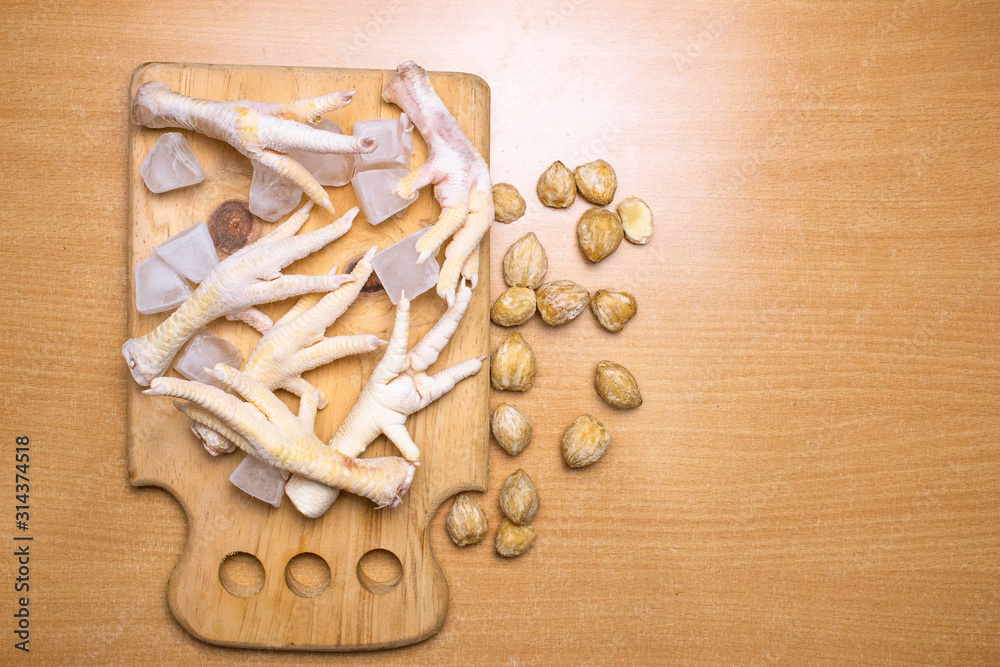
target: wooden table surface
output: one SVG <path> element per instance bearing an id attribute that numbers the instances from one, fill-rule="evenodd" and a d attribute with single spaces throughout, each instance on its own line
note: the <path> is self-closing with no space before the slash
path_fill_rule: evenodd
<path id="1" fill-rule="evenodd" d="M 8 2 L 0 16 L 0 152 L 4 163 L 0 202 L 0 399 L 4 470 L 0 475 L 0 662 L 164 664 L 333 661 L 355 664 L 994 663 L 1000 662 L 1000 231 L 1000 5 L 994 2 L 639 2 L 618 6 L 574 0 L 472 4 L 390 3 Z M 429 69 L 474 72 L 491 84 L 492 174 L 519 187 L 531 206 L 525 219 L 493 228 L 492 290 L 501 291 L 499 261 L 510 242 L 533 230 L 549 252 L 549 277 L 634 291 L 640 312 L 620 336 L 603 332 L 590 314 L 554 330 L 536 320 L 522 328 L 540 360 L 536 386 L 514 400 L 535 422 L 535 440 L 517 460 L 491 445 L 490 489 L 482 500 L 497 525 L 496 490 L 520 466 L 535 478 L 542 500 L 535 548 L 523 558 L 502 562 L 487 544 L 459 551 L 446 538 L 441 510 L 432 524 L 433 545 L 451 585 L 450 614 L 440 634 L 417 646 L 373 654 L 338 655 L 246 652 L 204 645 L 186 634 L 167 611 L 166 580 L 184 542 L 186 523 L 178 504 L 160 490 L 129 488 L 125 468 L 125 393 L 130 381 L 119 351 L 125 338 L 128 79 L 145 60 L 390 68 L 410 57 Z M 574 229 L 584 203 L 563 211 L 542 210 L 533 193 L 538 174 L 556 158 L 572 166 L 601 157 L 615 165 L 620 196 L 642 195 L 655 211 L 656 233 L 648 247 L 626 245 L 599 266 L 589 266 L 576 247 Z M 14 650 L 14 437 L 31 436 L 30 506 L 30 656 Z M 589 411 L 614 433 L 607 455 L 593 468 L 569 472 L 559 457 L 560 434 L 573 418 Z M 605 408 L 592 389 L 593 366 L 604 357 L 630 366 L 643 388 L 645 404 L 630 414 Z"/>

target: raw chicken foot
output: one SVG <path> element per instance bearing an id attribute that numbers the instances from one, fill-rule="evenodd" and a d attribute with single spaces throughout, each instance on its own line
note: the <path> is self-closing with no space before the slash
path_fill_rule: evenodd
<path id="1" fill-rule="evenodd" d="M 433 256 L 450 236 L 453 240 L 448 244 L 436 291 L 449 305 L 453 304 L 460 279 L 464 277 L 475 287 L 478 279 L 478 245 L 494 220 L 491 178 L 488 166 L 443 103 L 431 85 L 426 71 L 411 61 L 399 66 L 383 92 L 383 99 L 400 107 L 412 120 L 428 146 L 429 156 L 425 162 L 401 180 L 394 189 L 395 194 L 406 199 L 415 199 L 418 190 L 430 184 L 434 184 L 434 195 L 441 207 L 440 217 L 433 227 L 417 243 L 420 263 Z"/>
<path id="2" fill-rule="evenodd" d="M 384 433 L 396 446 L 408 461 L 419 462 L 420 451 L 410 437 L 405 425 L 408 416 L 424 408 L 448 392 L 460 381 L 479 372 L 485 357 L 469 359 L 430 376 L 425 372 L 435 361 L 454 333 L 471 299 L 471 288 L 463 284 L 454 303 L 428 333 L 407 353 L 409 330 L 409 302 L 404 296 L 398 304 L 393 332 L 384 356 L 379 362 L 347 417 L 330 442 L 330 447 L 348 456 L 359 456 L 377 436 Z M 337 490 L 294 475 L 286 484 L 286 494 L 304 515 L 315 518 L 325 513 L 336 499 Z"/>
<path id="3" fill-rule="evenodd" d="M 314 292 L 330 291 L 351 280 L 350 276 L 329 275 L 309 276 L 301 275 L 285 276 L 280 273 L 281 269 L 323 247 L 347 232 L 359 210 L 355 207 L 339 219 L 319 229 L 300 235 L 295 235 L 308 218 L 312 205 L 311 201 L 275 230 L 220 262 L 182 305 L 154 330 L 144 336 L 131 339 L 124 344 L 122 351 L 134 378 L 140 385 L 149 386 L 152 379 L 163 374 L 178 351 L 197 330 L 221 316 L 253 322 L 262 328 L 270 326 L 270 320 L 253 306 Z"/>
<path id="4" fill-rule="evenodd" d="M 381 507 L 397 505 L 411 484 L 416 467 L 398 456 L 372 459 L 357 459 L 346 456 L 324 444 L 267 387 L 239 371 L 220 364 L 212 372 L 227 387 L 238 393 L 244 400 L 215 387 L 196 382 L 168 377 L 154 378 L 150 387 L 144 393 L 155 396 L 170 396 L 189 401 L 203 408 L 231 431 L 236 440 L 249 448 L 252 454 L 264 462 L 295 473 L 324 485 L 331 486 L 368 498 Z"/>
<path id="5" fill-rule="evenodd" d="M 310 126 L 322 115 L 350 104 L 354 92 L 342 92 L 314 98 L 303 98 L 284 103 L 267 103 L 252 101 L 219 102 L 180 95 L 163 82 L 148 82 L 137 91 L 132 106 L 132 120 L 138 124 L 152 128 L 178 127 L 188 129 L 228 143 L 250 159 L 293 181 L 312 201 L 332 214 L 334 209 L 327 193 L 307 169 L 286 154 L 290 148 L 316 153 L 369 153 L 377 149 L 377 140 L 369 137 L 355 137 L 323 131 Z"/>

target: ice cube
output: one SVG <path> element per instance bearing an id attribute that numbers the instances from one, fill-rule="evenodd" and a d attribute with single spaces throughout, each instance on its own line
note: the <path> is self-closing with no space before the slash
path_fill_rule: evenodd
<path id="1" fill-rule="evenodd" d="M 351 154 L 325 154 L 313 153 L 295 149 L 288 150 L 288 155 L 304 166 L 316 179 L 323 186 L 343 186 L 349 183 L 355 171 L 355 156 Z M 323 118 L 314 128 L 339 134 L 343 134 L 341 129 L 335 122 Z"/>
<path id="2" fill-rule="evenodd" d="M 199 222 L 194 225 L 172 236 L 154 248 L 154 253 L 184 277 L 198 284 L 219 264 L 218 254 L 206 223 Z"/>
<path id="3" fill-rule="evenodd" d="M 188 379 L 223 388 L 222 382 L 203 371 L 206 367 L 210 369 L 221 363 L 238 369 L 242 362 L 242 355 L 238 349 L 226 340 L 213 335 L 206 329 L 201 329 L 191 338 L 178 355 L 174 362 L 174 367 L 177 372 Z"/>
<path id="4" fill-rule="evenodd" d="M 435 258 L 430 258 L 422 264 L 414 265 L 419 255 L 415 247 L 418 240 L 429 228 L 424 228 L 378 253 L 372 259 L 372 265 L 392 303 L 397 304 L 401 294 L 405 290 L 406 297 L 411 300 L 425 292 L 437 283 L 439 272 L 439 266 Z"/>
<path id="5" fill-rule="evenodd" d="M 249 210 L 255 215 L 268 222 L 275 222 L 296 207 L 301 200 L 302 190 L 292 181 L 281 176 L 272 170 L 254 161 L 253 165 L 254 171 L 249 196 Z"/>
<path id="6" fill-rule="evenodd" d="M 248 454 L 235 469 L 230 478 L 231 483 L 252 497 L 272 505 L 276 508 L 280 507 L 285 485 L 285 478 L 280 470 Z"/>
<path id="7" fill-rule="evenodd" d="M 373 170 L 356 173 L 351 182 L 363 213 L 370 224 L 376 225 L 409 206 L 414 200 L 402 199 L 391 192 L 392 188 L 409 172 L 405 169 L 388 169 L 384 170 Z"/>
<path id="8" fill-rule="evenodd" d="M 135 271 L 136 307 L 139 312 L 145 314 L 153 314 L 170 310 L 182 304 L 193 292 L 186 280 L 159 257 L 152 255 L 151 257 L 137 265 Z"/>
<path id="9" fill-rule="evenodd" d="M 355 122 L 352 129 L 352 135 L 357 136 L 375 137 L 378 141 L 378 147 L 371 153 L 357 155 L 356 164 L 357 172 L 375 169 L 389 169 L 402 168 L 408 170 L 413 153 L 413 126 L 404 112 L 399 118 L 367 120 Z"/>
<path id="10" fill-rule="evenodd" d="M 140 167 L 140 173 L 149 190 L 156 194 L 200 183 L 205 179 L 205 173 L 189 143 L 181 133 L 169 132 L 161 135 Z"/>

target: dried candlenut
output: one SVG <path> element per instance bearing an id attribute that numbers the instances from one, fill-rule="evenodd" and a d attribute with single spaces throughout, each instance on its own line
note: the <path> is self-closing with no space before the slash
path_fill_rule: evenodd
<path id="1" fill-rule="evenodd" d="M 573 173 L 562 162 L 557 160 L 539 178 L 536 189 L 540 201 L 546 206 L 557 208 L 566 208 L 573 204 L 576 197 L 577 185 Z"/>
<path id="2" fill-rule="evenodd" d="M 525 201 L 516 188 L 512 185 L 505 183 L 498 183 L 493 186 L 493 195 L 495 214 L 495 218 L 498 222 L 505 223 L 511 223 L 519 219 L 525 214 L 526 206 Z"/>
<path id="3" fill-rule="evenodd" d="M 562 442 L 562 453 L 565 464 L 571 468 L 581 468 L 591 465 L 602 457 L 610 442 L 611 436 L 605 427 L 588 415 L 584 415 L 573 421 L 564 434 Z"/>
<path id="4" fill-rule="evenodd" d="M 634 296 L 625 291 L 609 289 L 603 289 L 596 292 L 591 301 L 591 308 L 603 328 L 614 333 L 621 331 L 625 325 L 637 313 L 637 302 Z"/>
<path id="5" fill-rule="evenodd" d="M 584 288 L 573 281 L 565 280 L 559 280 L 546 283 L 539 288 L 536 294 L 538 311 L 545 322 L 552 326 L 558 326 L 575 319 L 587 306 L 590 300 L 589 292 Z"/>
<path id="6" fill-rule="evenodd" d="M 536 289 L 542 282 L 548 267 L 547 257 L 543 247 L 534 233 L 530 232 L 511 245 L 504 257 L 503 264 L 503 271 L 505 280 L 508 285 Z"/>
<path id="7" fill-rule="evenodd" d="M 596 263 L 601 261 L 617 250 L 623 238 L 622 223 L 617 213 L 606 209 L 594 207 L 585 212 L 578 224 L 577 228 L 579 244 L 583 252 L 589 261 Z"/>
<path id="8" fill-rule="evenodd" d="M 502 293 L 493 304 L 490 313 L 491 320 L 497 325 L 506 327 L 517 326 L 524 323 L 534 314 L 536 307 L 536 294 L 532 289 L 524 287 L 509 287 Z"/>
<path id="9" fill-rule="evenodd" d="M 595 386 L 598 393 L 606 403 L 616 408 L 629 409 L 639 407 L 642 403 L 642 397 L 636 380 L 629 370 L 621 365 L 613 362 L 604 360 L 597 364 L 595 376 Z"/>
<path id="10" fill-rule="evenodd" d="M 447 530 L 453 542 L 460 547 L 480 543 L 487 533 L 488 525 L 488 519 L 486 513 L 469 494 L 460 494 L 456 498 L 446 519 Z"/>
<path id="11" fill-rule="evenodd" d="M 621 220 L 625 239 L 634 244 L 643 245 L 649 242 L 653 234 L 653 217 L 649 206 L 639 197 L 631 196 L 620 202 L 617 208 L 617 212 Z"/>
<path id="12" fill-rule="evenodd" d="M 522 469 L 518 469 L 506 479 L 499 493 L 499 501 L 501 508 L 508 519 L 519 525 L 530 524 L 539 506 L 539 497 L 535 486 L 531 479 Z"/>
<path id="13" fill-rule="evenodd" d="M 495 545 L 496 552 L 501 556 L 507 558 L 519 556 L 529 550 L 533 543 L 536 535 L 535 527 L 528 525 L 520 526 L 505 518 L 503 518 L 496 532 Z"/>
<path id="14" fill-rule="evenodd" d="M 608 205 L 613 201 L 617 186 L 617 178 L 614 170 L 610 164 L 604 160 L 600 159 L 577 167 L 574 173 L 577 186 L 581 195 L 590 202 L 600 205 Z"/>
<path id="15" fill-rule="evenodd" d="M 515 331 L 495 350 L 491 358 L 490 369 L 492 387 L 497 390 L 526 391 L 531 387 L 537 369 L 535 358 L 532 349 L 519 331 Z"/>
<path id="16" fill-rule="evenodd" d="M 506 403 L 500 403 L 494 412 L 491 422 L 491 430 L 496 440 L 507 453 L 513 456 L 520 454 L 530 443 L 532 432 L 532 425 L 528 419 L 521 410 Z"/>

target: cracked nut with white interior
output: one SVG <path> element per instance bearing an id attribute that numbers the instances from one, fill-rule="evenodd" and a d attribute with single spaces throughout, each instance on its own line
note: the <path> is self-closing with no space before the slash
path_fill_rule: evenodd
<path id="1" fill-rule="evenodd" d="M 517 525 L 505 517 L 501 521 L 496 533 L 495 544 L 495 550 L 501 557 L 510 558 L 520 556 L 532 547 L 536 534 L 535 528 L 530 525 Z"/>
<path id="2" fill-rule="evenodd" d="M 649 242 L 653 234 L 653 218 L 651 208 L 639 197 L 631 196 L 618 203 L 617 212 L 621 220 L 625 239 L 634 244 L 643 245 Z"/>
<path id="3" fill-rule="evenodd" d="M 637 312 L 637 302 L 634 296 L 622 290 L 602 289 L 596 292 L 591 300 L 591 309 L 603 328 L 612 333 L 620 332 L 628 321 L 634 317 Z"/>
<path id="4" fill-rule="evenodd" d="M 519 525 L 530 524 L 539 507 L 539 498 L 537 490 L 533 482 L 523 469 L 518 469 L 506 479 L 499 493 L 499 503 L 503 512 L 509 520 Z"/>
<path id="5" fill-rule="evenodd" d="M 446 527 L 450 537 L 455 544 L 460 547 L 476 544 L 482 541 L 488 530 L 488 519 L 486 513 L 474 499 L 468 494 L 463 493 L 457 496 L 446 518 Z"/>
<path id="6" fill-rule="evenodd" d="M 507 224 L 515 221 L 522 217 L 525 213 L 526 205 L 525 201 L 518 191 L 513 185 L 505 183 L 497 183 L 492 188 L 494 207 L 495 219 L 499 222 Z"/>
<path id="7" fill-rule="evenodd" d="M 576 199 L 577 186 L 573 172 L 561 162 L 557 160 L 541 175 L 537 184 L 536 191 L 541 202 L 546 206 L 556 208 L 565 208 L 571 206 Z"/>
<path id="8" fill-rule="evenodd" d="M 562 441 L 562 453 L 565 464 L 571 468 L 580 468 L 590 466 L 602 457 L 611 441 L 611 437 L 604 425 L 587 415 L 583 415 L 572 422 L 565 432 Z"/>
<path id="9" fill-rule="evenodd" d="M 558 326 L 573 320 L 585 310 L 590 300 L 590 295 L 588 291 L 577 283 L 567 280 L 550 281 L 539 287 L 536 293 L 537 308 L 543 320 L 551 326 Z"/>
<path id="10" fill-rule="evenodd" d="M 494 412 L 491 422 L 491 430 L 496 440 L 506 452 L 512 456 L 517 456 L 527 447 L 531 440 L 532 428 L 530 421 L 522 411 L 515 407 L 506 403 L 500 403 Z"/>
<path id="11" fill-rule="evenodd" d="M 510 246 L 504 257 L 503 264 L 503 271 L 505 280 L 508 285 L 535 289 L 540 285 L 547 271 L 548 263 L 545 251 L 534 232 L 530 232 Z"/>
<path id="12" fill-rule="evenodd" d="M 532 349 L 519 331 L 514 331 L 508 337 L 492 354 L 490 366 L 492 387 L 497 390 L 524 391 L 530 389 L 537 370 L 535 358 Z"/>
<path id="13" fill-rule="evenodd" d="M 624 236 L 621 221 L 617 213 L 606 209 L 594 207 L 585 212 L 579 221 L 577 229 L 579 244 L 584 254 L 590 262 L 597 263 L 608 257 L 618 249 Z"/>
<path id="14" fill-rule="evenodd" d="M 520 325 L 529 320 L 536 310 L 536 295 L 533 289 L 515 286 L 507 289 L 497 298 L 492 307 L 490 313 L 491 320 L 497 325 L 507 327 Z"/>
<path id="15" fill-rule="evenodd" d="M 595 386 L 598 393 L 607 404 L 613 407 L 624 409 L 638 408 L 642 403 L 642 397 L 636 379 L 625 366 L 604 359 L 597 364 L 595 375 Z"/>

